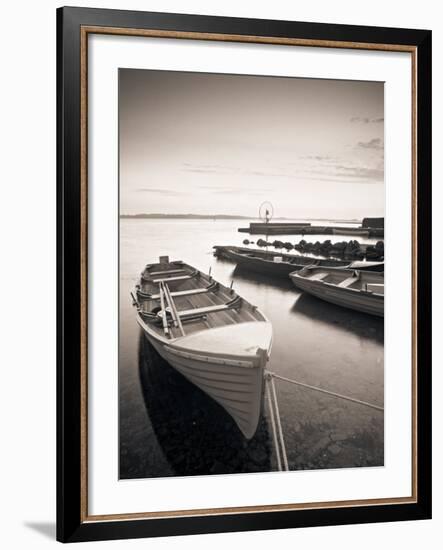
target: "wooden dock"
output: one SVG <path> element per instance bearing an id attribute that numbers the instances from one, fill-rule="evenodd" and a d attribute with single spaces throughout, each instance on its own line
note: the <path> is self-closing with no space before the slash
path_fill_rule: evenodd
<path id="1" fill-rule="evenodd" d="M 333 226 L 316 226 L 309 223 L 276 223 L 270 222 L 268 223 L 250 223 L 249 227 L 238 228 L 238 232 L 259 235 L 330 235 L 334 234 L 334 230 L 338 230 L 341 234 L 345 234 L 351 236 L 358 236 L 363 227 Z M 364 229 L 368 231 L 369 237 L 384 237 L 384 227 L 365 227 Z"/>
<path id="2" fill-rule="evenodd" d="M 359 243 L 359 250 L 360 254 L 346 254 L 344 250 L 343 253 L 333 252 L 329 254 L 323 254 L 314 250 L 298 251 L 298 253 L 292 254 L 285 247 L 277 248 L 277 250 L 281 250 L 286 255 L 297 257 L 301 255 L 310 256 L 317 258 L 322 258 L 326 259 L 333 258 L 355 259 L 364 258 L 376 260 L 381 259 L 379 257 L 371 255 L 371 249 L 373 252 L 374 245 Z M 254 248 L 224 245 L 213 245 L 214 255 L 219 257 L 230 258 L 228 250 L 233 250 L 239 252 L 246 251 L 250 252 L 254 250 Z M 260 254 L 268 254 L 275 257 L 276 249 L 271 242 L 269 246 L 273 250 L 267 250 L 265 246 L 257 249 L 260 250 Z"/>

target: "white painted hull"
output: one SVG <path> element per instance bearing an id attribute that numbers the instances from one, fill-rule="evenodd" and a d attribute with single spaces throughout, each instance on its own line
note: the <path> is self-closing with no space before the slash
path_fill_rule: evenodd
<path id="1" fill-rule="evenodd" d="M 145 336 L 163 359 L 195 385 L 220 404 L 233 419 L 244 436 L 248 439 L 252 438 L 256 432 L 262 409 L 264 382 L 264 370 L 268 359 L 269 349 L 254 349 L 250 356 L 242 354 L 237 356 L 214 352 L 203 353 L 186 349 L 180 346 L 180 340 L 172 341 L 161 341 L 140 318 L 139 323 L 144 330 Z M 236 325 L 233 329 L 240 326 Z"/>
<path id="2" fill-rule="evenodd" d="M 294 285 L 299 289 L 330 303 L 380 317 L 384 317 L 384 297 L 376 294 L 348 288 L 341 288 L 335 285 L 329 284 L 327 285 L 321 282 L 302 277 L 291 273 L 290 277 Z"/>

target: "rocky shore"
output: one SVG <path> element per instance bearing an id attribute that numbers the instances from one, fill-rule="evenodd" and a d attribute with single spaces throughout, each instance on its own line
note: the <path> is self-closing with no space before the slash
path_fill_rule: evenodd
<path id="1" fill-rule="evenodd" d="M 287 251 L 295 250 L 300 253 L 317 255 L 327 257 L 338 257 L 346 259 L 360 260 L 365 258 L 369 260 L 384 260 L 384 241 L 378 241 L 375 245 L 361 244 L 357 240 L 343 241 L 333 243 L 329 240 L 313 242 L 308 242 L 302 239 L 298 243 L 284 242 L 279 240 L 275 240 L 271 242 L 259 238 L 256 242 L 257 246 L 267 248 L 271 246 L 277 249 L 283 249 Z M 245 239 L 243 245 L 253 244 L 255 242 Z"/>

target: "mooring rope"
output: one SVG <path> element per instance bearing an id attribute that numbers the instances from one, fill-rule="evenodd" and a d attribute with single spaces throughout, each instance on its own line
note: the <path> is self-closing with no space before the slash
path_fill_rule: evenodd
<path id="1" fill-rule="evenodd" d="M 280 442 L 284 469 L 287 471 L 289 470 L 287 455 L 286 450 L 281 423 L 281 420 L 279 410 L 277 397 L 275 387 L 274 378 L 270 375 L 269 381 L 271 388 L 276 415 L 278 432 Z"/>
<path id="2" fill-rule="evenodd" d="M 384 411 L 383 407 L 354 398 L 337 393 L 281 376 L 273 372 L 266 369 L 264 373 L 265 375 L 265 385 L 269 407 L 271 424 L 274 444 L 276 454 L 277 464 L 279 471 L 289 471 L 287 455 L 284 439 L 276 391 L 275 387 L 274 378 L 287 382 L 337 398 L 346 400 L 358 404 L 366 406 L 379 411 Z"/>
<path id="3" fill-rule="evenodd" d="M 273 404 L 272 399 L 270 387 L 270 380 L 272 380 L 272 377 L 268 376 L 265 380 L 266 391 L 269 404 L 270 415 L 273 437 L 274 441 L 274 445 L 276 453 L 277 463 L 279 471 L 282 471 L 282 465 L 280 453 L 280 448 L 278 443 L 276 425 L 275 421 Z"/>
<path id="4" fill-rule="evenodd" d="M 312 390 L 334 397 L 349 401 L 358 404 L 374 409 L 379 411 L 384 412 L 384 407 L 383 407 L 367 402 L 354 398 L 337 393 L 314 386 L 291 379 L 282 376 L 270 371 L 265 371 L 270 377 L 271 379 L 275 378 Z"/>

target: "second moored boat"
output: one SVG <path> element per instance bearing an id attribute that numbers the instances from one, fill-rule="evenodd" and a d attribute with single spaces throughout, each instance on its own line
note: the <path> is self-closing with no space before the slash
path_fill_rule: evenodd
<path id="1" fill-rule="evenodd" d="M 239 267 L 259 273 L 287 278 L 289 274 L 295 271 L 300 270 L 307 266 L 343 268 L 376 271 L 384 271 L 384 262 L 372 261 L 355 261 L 343 260 L 332 258 L 326 259 L 320 259 L 308 256 L 281 253 L 262 250 L 243 248 L 241 247 L 215 246 L 215 254 L 219 256 L 235 262 Z"/>
<path id="2" fill-rule="evenodd" d="M 299 289 L 319 298 L 334 304 L 380 317 L 384 317 L 384 273 L 371 272 L 355 270 L 332 268 L 307 267 L 299 271 L 290 274 L 290 278 L 295 286 Z"/>

